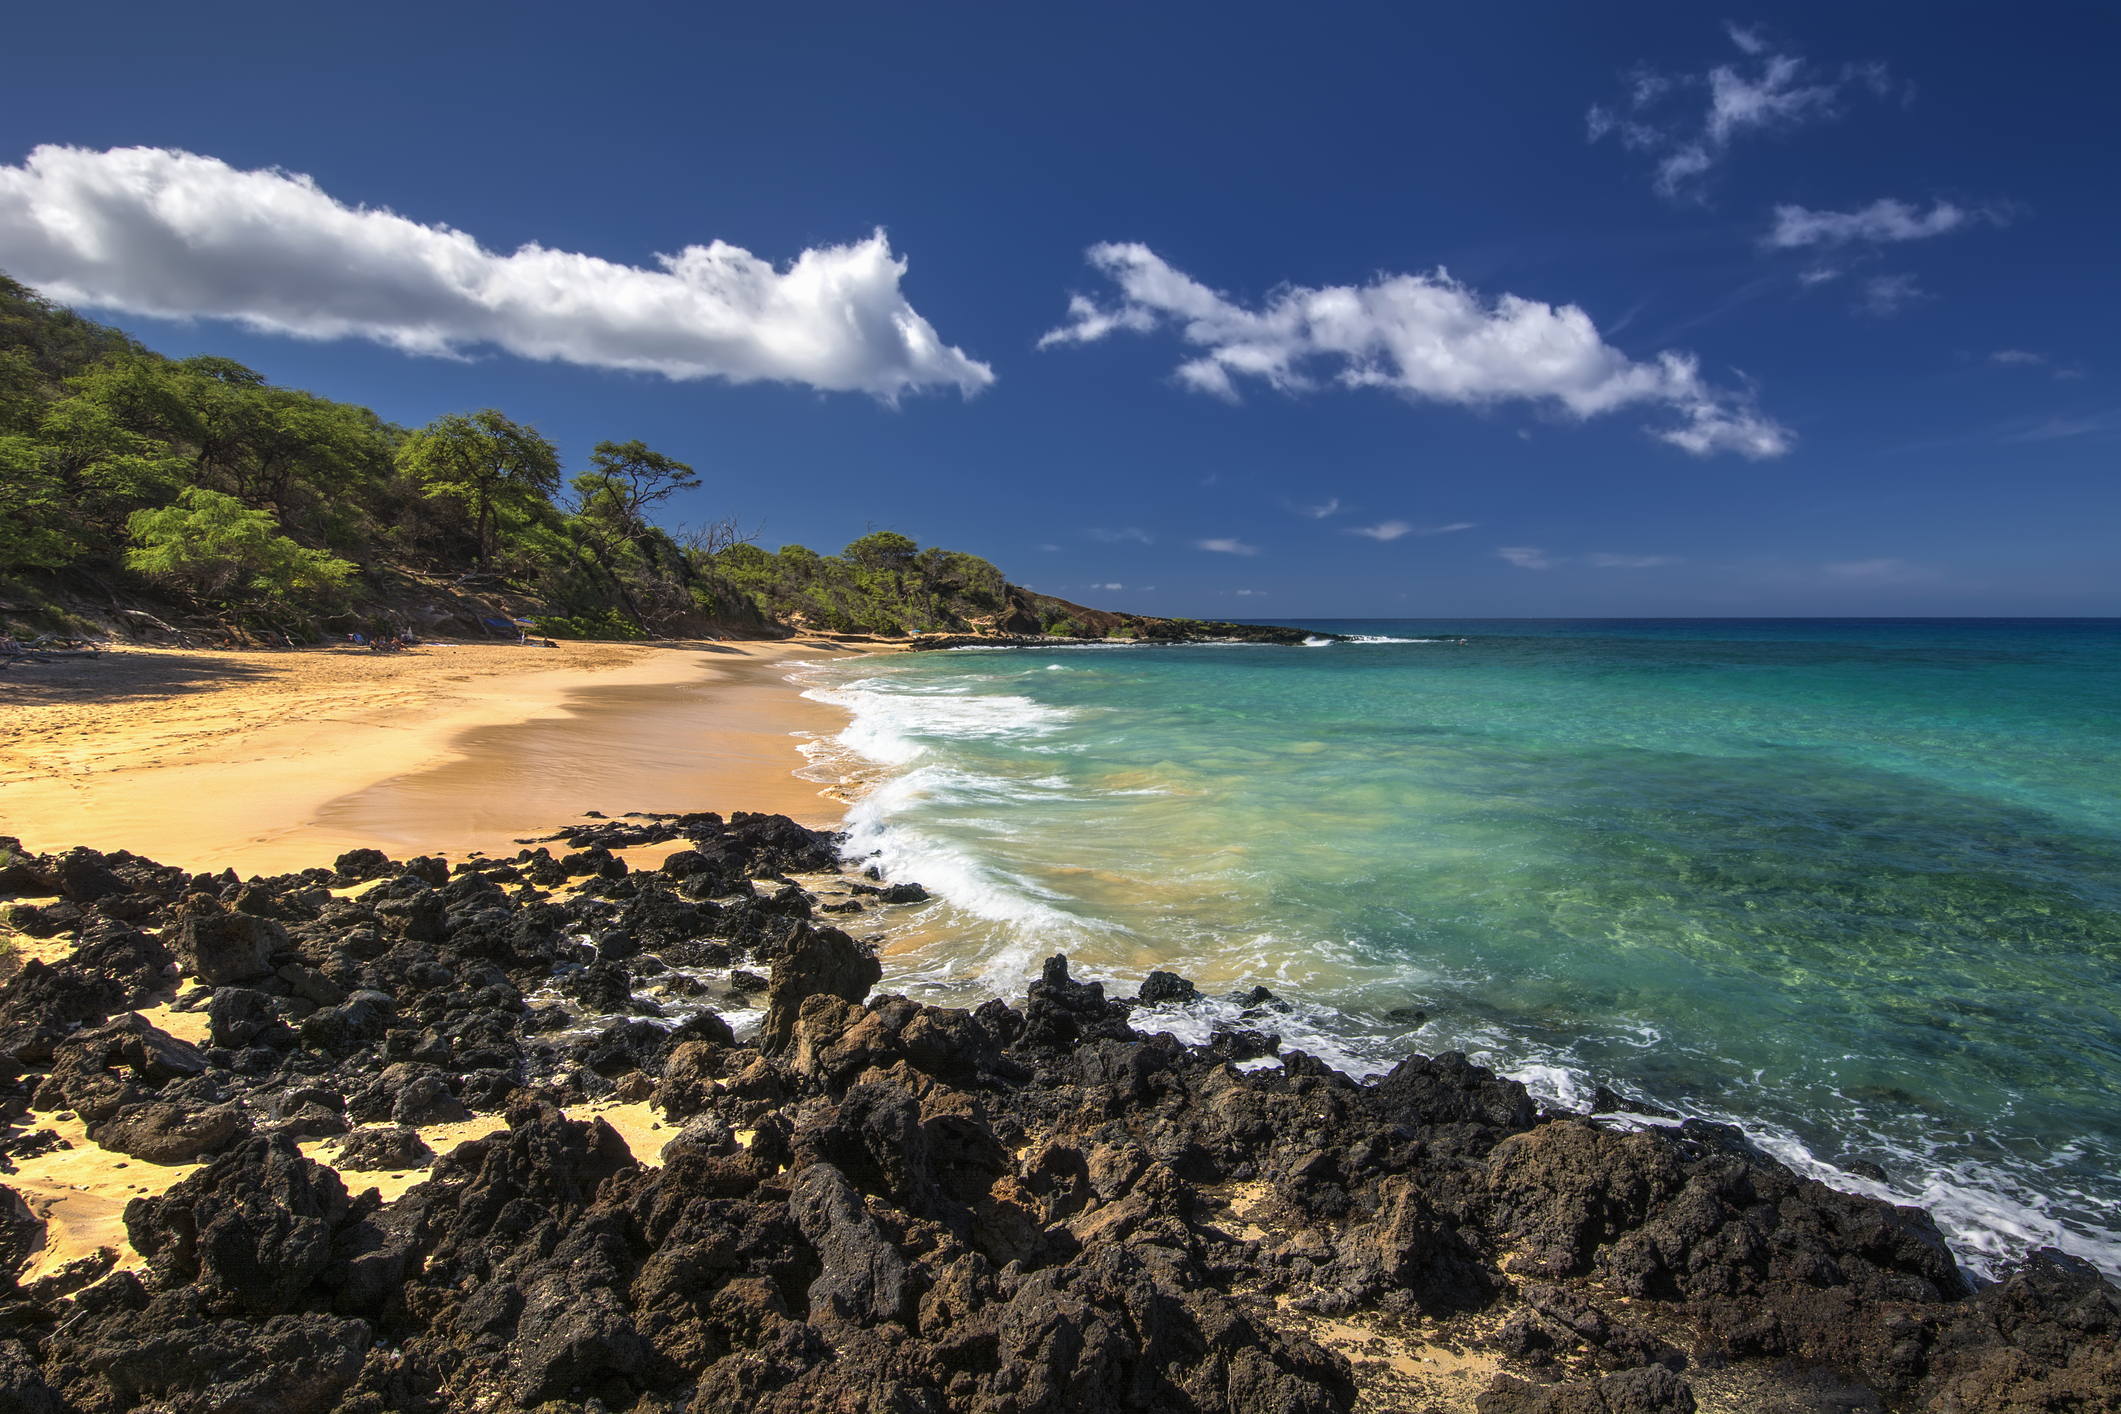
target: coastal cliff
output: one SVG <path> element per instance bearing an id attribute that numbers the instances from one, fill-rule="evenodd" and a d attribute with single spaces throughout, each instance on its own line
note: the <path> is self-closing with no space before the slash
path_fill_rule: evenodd
<path id="1" fill-rule="evenodd" d="M 1157 1023 L 1194 985 L 1162 972 L 1122 999 L 1052 957 L 1021 1000 L 962 1010 L 872 994 L 882 967 L 853 929 L 924 906 L 926 890 L 840 861 L 837 839 L 776 816 L 698 814 L 597 821 L 528 843 L 515 860 L 393 861 L 370 849 L 278 879 L 192 874 L 122 853 L 31 856 L 0 840 L 5 919 L 41 952 L 0 990 L 7 1152 L 26 1167 L 76 1118 L 137 1186 L 117 1243 L 17 1283 L 51 1220 L 13 1193 L 0 1317 L 0 1408 L 365 1414 L 386 1410 L 1081 1410 L 1316 1411 L 1476 1408 L 1482 1414 L 1744 1409 L 2092 1410 L 2118 1407 L 2121 1292 L 2080 1261 L 2044 1251 L 1977 1290 L 1926 1215 L 1806 1181 L 1719 1125 L 1627 1129 L 1553 1110 L 1461 1055 L 1412 1056 L 1383 1078 L 1360 1083 L 1278 1043 L 1276 996 L 1252 990 L 1242 1024 L 1187 1047 Z M 140 1015 L 149 1006 L 170 1025 L 204 1023 L 196 1045 Z M 664 851 L 653 870 L 628 867 L 627 849 Z"/>

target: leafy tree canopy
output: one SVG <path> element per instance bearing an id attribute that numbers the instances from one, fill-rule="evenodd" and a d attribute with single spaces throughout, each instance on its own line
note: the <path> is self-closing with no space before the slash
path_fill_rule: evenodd
<path id="1" fill-rule="evenodd" d="M 128 526 L 138 546 L 126 553 L 126 566 L 140 574 L 173 580 L 212 600 L 247 595 L 257 600 L 282 600 L 338 590 L 354 572 L 355 566 L 322 552 L 302 547 L 278 532 L 271 514 L 245 508 L 238 499 L 200 487 L 187 488 L 172 506 L 133 512 Z"/>

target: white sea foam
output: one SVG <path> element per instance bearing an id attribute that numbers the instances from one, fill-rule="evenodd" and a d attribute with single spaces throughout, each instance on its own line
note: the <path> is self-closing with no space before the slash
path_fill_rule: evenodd
<path id="1" fill-rule="evenodd" d="M 1883 1184 L 1824 1159 L 1798 1134 L 1727 1104 L 1644 1095 L 1570 1047 L 1543 1044 L 1504 1024 L 1450 1011 L 1412 1030 L 1366 1008 L 1364 998 L 1448 997 L 1480 979 L 1440 976 L 1333 940 L 1203 933 L 1192 947 L 1181 920 L 1146 937 L 1089 912 L 1079 901 L 1004 863 L 996 845 L 1020 838 L 1011 810 L 1026 804 L 1072 802 L 1074 786 L 1061 774 L 975 772 L 948 749 L 954 743 L 1045 747 L 1089 710 L 1055 707 L 992 686 L 1040 671 L 1032 668 L 1000 676 L 909 679 L 883 675 L 811 687 L 806 695 L 843 706 L 854 716 L 846 731 L 812 746 L 891 773 L 850 810 L 848 854 L 874 857 L 889 878 L 919 879 L 940 897 L 938 937 L 960 916 L 981 940 L 977 957 L 935 949 L 887 958 L 886 989 L 1019 996 L 1042 957 L 1134 939 L 1129 956 L 1204 957 L 1271 985 L 1286 1007 L 1249 1016 L 1235 999 L 1210 997 L 1137 1011 L 1135 1025 L 1204 1045 L 1220 1026 L 1275 1032 L 1284 1051 L 1300 1050 L 1356 1077 L 1381 1074 L 1411 1051 L 1463 1050 L 1558 1108 L 1587 1113 L 1600 1082 L 1638 1101 L 1652 1100 L 1687 1117 L 1738 1125 L 1756 1145 L 1797 1172 L 1843 1190 L 1929 1209 L 1966 1269 L 1982 1277 L 2038 1246 L 2054 1246 L 2121 1277 L 2121 1218 L 2058 1180 L 1965 1159 L 1941 1145 L 1934 1150 L 1867 1122 L 1859 1105 L 1836 1107 L 1834 1153 L 1855 1150 L 1881 1161 L 1892 1176 Z M 1598 1046 L 1641 1053 L 1671 1044 L 1657 1027 L 1639 1019 L 1613 1018 L 1599 1027 Z M 1113 996 L 1131 991 L 1147 968 L 1082 969 L 1077 974 L 1104 977 Z M 1169 794 L 1164 788 L 1097 791 L 1078 799 Z M 1448 643 L 1377 636 L 1356 642 Z M 1617 1122 L 1656 1122 L 1626 1114 Z"/>

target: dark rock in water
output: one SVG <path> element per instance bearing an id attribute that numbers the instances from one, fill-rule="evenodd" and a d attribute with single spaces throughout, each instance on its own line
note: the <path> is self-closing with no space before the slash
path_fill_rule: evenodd
<path id="1" fill-rule="evenodd" d="M 632 1009 L 630 978 L 623 965 L 608 961 L 598 961 L 560 980 L 559 988 L 563 993 L 580 1001 L 592 1014 L 624 1014 Z"/>
<path id="2" fill-rule="evenodd" d="M 402 1125 L 358 1129 L 347 1133 L 335 1150 L 334 1166 L 343 1171 L 400 1171 L 424 1169 L 434 1162 L 436 1155 L 413 1128 Z"/>
<path id="3" fill-rule="evenodd" d="M 1626 1097 L 1601 1084 L 1594 1088 L 1591 1104 L 1592 1114 L 1630 1113 L 1669 1119 L 1681 1119 L 1678 1113 Z"/>
<path id="4" fill-rule="evenodd" d="M 767 978 L 741 969 L 733 970 L 730 977 L 730 987 L 740 993 L 754 993 L 768 990 L 771 984 Z"/>
<path id="5" fill-rule="evenodd" d="M 828 914 L 858 914 L 866 911 L 859 900 L 851 898 L 838 903 L 824 904 L 819 907 L 819 911 Z"/>
<path id="6" fill-rule="evenodd" d="M 797 940 L 773 962 L 767 1016 L 760 1038 L 760 1050 L 770 1054 L 786 1048 L 793 1036 L 796 1018 L 805 997 L 827 995 L 859 1003 L 881 977 L 883 968 L 873 953 L 836 928 L 803 928 Z"/>
<path id="7" fill-rule="evenodd" d="M 1129 1039 L 1133 1033 L 1127 1022 L 1129 1004 L 1105 999 L 1102 982 L 1079 983 L 1070 978 L 1065 954 L 1047 959 L 1040 979 L 1030 985 L 1023 1032 L 1015 1045 L 1022 1049 L 1068 1050 L 1083 1040 Z"/>
<path id="8" fill-rule="evenodd" d="M 1219 1058 L 1230 1061 L 1240 1061 L 1280 1055 L 1281 1039 L 1279 1035 L 1246 1028 L 1217 1025 L 1211 1034 L 1208 1051 Z"/>
<path id="9" fill-rule="evenodd" d="M 776 917 L 807 919 L 812 916 L 811 896 L 798 886 L 789 884 L 781 887 L 769 896 L 756 901 L 755 908 L 760 913 Z"/>
<path id="10" fill-rule="evenodd" d="M 175 1104 L 153 1103 L 124 1108 L 115 1117 L 94 1128 L 91 1135 L 101 1147 L 153 1163 L 167 1165 L 193 1163 L 210 1154 L 217 1153 L 250 1129 L 240 1110 L 230 1104 L 189 1111 Z"/>
<path id="11" fill-rule="evenodd" d="M 1137 996 L 1139 1001 L 1145 1005 L 1156 1005 L 1168 1002 L 1186 1003 L 1196 1000 L 1199 995 L 1197 987 L 1190 981 L 1169 972 L 1152 971 L 1140 986 Z"/>
<path id="12" fill-rule="evenodd" d="M 1411 1126 L 1475 1123 L 1508 1132 L 1530 1127 L 1537 1109 L 1522 1084 L 1497 1078 L 1491 1070 L 1471 1064 L 1461 1052 L 1447 1052 L 1432 1058 L 1415 1056 L 1397 1066 L 1373 1091 L 1369 1106 L 1381 1119 Z"/>
<path id="13" fill-rule="evenodd" d="M 1382 1357 L 1414 1340 L 1490 1350 L 1505 1372 L 1477 1400 L 1487 1414 L 1657 1414 L 1691 1408 L 1690 1379 L 1726 1408 L 1878 1407 L 1973 1414 L 2109 1408 L 2121 1378 L 2121 1292 L 2075 1259 L 2043 1252 L 1973 1293 L 1926 1215 L 1807 1182 L 1726 1127 L 1695 1122 L 1632 1133 L 1540 1109 L 1520 1087 L 1454 1054 L 1413 1058 L 1369 1084 L 1295 1050 L 1265 1068 L 1280 1000 L 1261 987 L 1236 998 L 1248 1015 L 1199 1049 L 1130 1025 L 1130 1008 L 1192 1000 L 1189 983 L 1158 973 L 1129 1001 L 1049 960 L 1020 1011 L 995 998 L 971 1011 L 870 994 L 882 970 L 865 945 L 807 918 L 814 901 L 779 874 L 836 867 L 837 840 L 778 818 L 695 816 L 598 820 L 569 834 L 583 852 L 683 836 L 694 845 L 660 870 L 595 878 L 579 898 L 534 904 L 500 886 L 558 870 L 550 854 L 399 871 L 379 857 L 279 878 L 189 877 L 120 853 L 86 861 L 129 887 L 74 911 L 74 953 L 0 991 L 0 1099 L 78 1113 L 99 1142 L 204 1168 L 125 1213 L 145 1274 L 78 1262 L 0 1302 L 0 1411 L 240 1410 L 247 1414 L 441 1414 L 449 1410 L 893 1410 L 1184 1409 L 1196 1414 L 1350 1414 L 1355 1370 L 1302 1333 L 1319 1316 L 1361 1326 L 1365 1408 L 1473 1403 L 1460 1375 Z M 169 936 L 288 923 L 257 972 L 190 992 L 218 1044 L 202 1053 L 121 1010 L 167 982 L 161 944 L 106 909 L 161 921 Z M 634 1013 L 632 977 L 735 964 L 771 974 L 760 1041 L 744 1044 L 710 1011 L 673 1028 Z M 679 1131 L 646 1167 L 604 1121 L 568 1119 L 553 1103 L 645 1098 Z M 347 1172 L 426 1173 L 387 1204 L 294 1147 L 352 1126 L 333 1162 Z M 506 1108 L 508 1128 L 433 1154 L 413 1126 Z M 28 1256 L 44 1224 L 12 1194 L 0 1203 L 0 1264 Z M 319 900 L 315 885 L 370 870 L 383 881 L 360 900 Z M 17 1158 L 60 1141 L 46 1129 L 6 1145 Z M 563 1008 L 525 1002 L 552 986 L 576 998 Z M 1799 1386 L 1816 1367 L 1861 1385 Z M 594 1037 L 558 1038 L 591 1015 L 607 1017 Z"/>
<path id="14" fill-rule="evenodd" d="M 878 896 L 881 902 L 888 904 L 909 904 L 929 901 L 931 895 L 917 882 L 906 882 L 888 885 L 881 889 Z"/>
<path id="15" fill-rule="evenodd" d="M 1837 1166 L 1844 1171 L 1881 1184 L 1890 1182 L 1890 1176 L 1884 1168 L 1874 1162 L 1858 1158 L 1844 1157 L 1837 1162 Z"/>
<path id="16" fill-rule="evenodd" d="M 728 944 L 714 941 L 692 941 L 663 949 L 661 955 L 664 961 L 674 967 L 705 969 L 727 968 L 733 960 L 733 952 Z"/>
<path id="17" fill-rule="evenodd" d="M 279 922 L 242 913 L 193 915 L 182 920 L 176 931 L 175 950 L 186 971 L 201 983 L 214 987 L 257 979 L 271 974 L 270 956 L 290 946 L 287 931 Z"/>

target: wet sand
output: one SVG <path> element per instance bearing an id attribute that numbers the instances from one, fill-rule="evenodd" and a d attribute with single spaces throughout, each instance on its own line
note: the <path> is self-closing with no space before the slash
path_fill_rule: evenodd
<path id="1" fill-rule="evenodd" d="M 578 819 L 584 811 L 769 810 L 818 826 L 838 822 L 843 807 L 823 786 L 795 777 L 806 735 L 837 732 L 845 715 L 803 697 L 787 677 L 797 663 L 855 651 L 819 641 L 684 645 L 564 644 L 554 650 L 483 644 L 437 645 L 387 657 L 346 649 L 241 653 L 140 649 L 11 671 L 0 683 L 0 831 L 41 852 L 77 845 L 129 850 L 190 869 L 269 873 L 327 864 L 341 851 L 365 845 L 394 855 L 515 852 L 514 839 Z"/>

